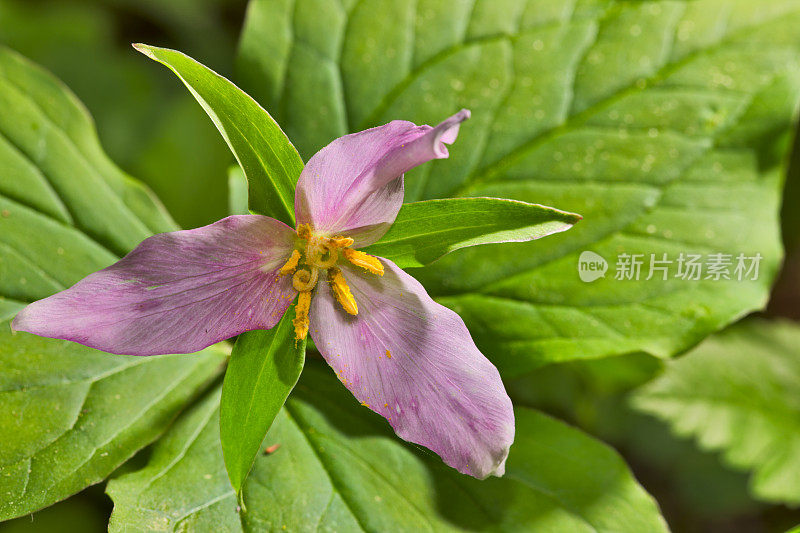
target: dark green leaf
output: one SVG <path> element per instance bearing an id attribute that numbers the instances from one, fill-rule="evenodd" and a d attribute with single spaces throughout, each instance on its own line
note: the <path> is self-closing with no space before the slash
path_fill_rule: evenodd
<path id="1" fill-rule="evenodd" d="M 147 189 L 118 170 L 101 151 L 90 117 L 74 96 L 56 79 L 13 52 L 0 47 L 0 199 L 0 427 L 3 442 L 0 453 L 0 520 L 23 515 L 52 504 L 106 477 L 122 463 L 161 434 L 184 405 L 217 373 L 226 355 L 213 347 L 195 355 L 140 358 L 108 355 L 76 344 L 11 332 L 8 321 L 27 303 L 66 288 L 92 272 L 107 266 L 153 232 L 177 229 Z"/>
<path id="2" fill-rule="evenodd" d="M 260 450 L 262 441 L 297 381 L 303 368 L 305 353 L 305 341 L 295 341 L 293 326 L 294 312 L 291 308 L 273 329 L 267 331 L 259 330 L 248 332 L 239 336 L 233 348 L 224 380 L 220 410 L 220 430 L 222 450 L 231 484 L 238 494 Z"/>
<path id="3" fill-rule="evenodd" d="M 800 504 L 800 418 L 800 328 L 795 324 L 749 320 L 710 338 L 687 355 L 669 364 L 664 374 L 639 392 L 634 399 L 635 406 L 670 423 L 674 432 L 682 436 L 693 436 L 701 448 L 708 450 L 721 450 L 726 461 L 736 468 L 754 470 L 750 488 L 755 496 L 765 501 Z"/>
<path id="4" fill-rule="evenodd" d="M 213 348 L 194 355 L 142 357 L 116 356 L 90 349 L 74 343 L 46 339 L 23 333 L 11 334 L 8 322 L 1 322 L 0 332 L 0 432 L 4 435 L 0 456 L 0 520 L 21 516 L 50 505 L 92 484 L 100 482 L 137 451 L 157 438 L 180 410 L 219 370 L 226 354 Z"/>
<path id="5" fill-rule="evenodd" d="M 434 297 L 460 313 L 483 350 L 508 378 L 549 362 L 644 351 L 664 358 L 683 351 L 729 322 L 763 305 L 781 257 L 777 217 L 780 189 L 800 91 L 800 0 L 762 0 L 757 2 L 675 1 L 421 0 L 416 2 L 299 0 L 293 3 L 251 0 L 242 40 L 238 76 L 244 87 L 271 111 L 306 158 L 337 136 L 397 119 L 432 124 L 463 107 L 473 110 L 447 160 L 434 161 L 406 175 L 408 201 L 453 196 L 483 196 L 511 198 L 581 213 L 585 220 L 571 231 L 538 242 L 475 247 L 458 251 L 415 273 Z M 762 254 L 760 278 L 749 282 L 688 281 L 656 278 L 629 283 L 612 279 L 619 253 L 668 256 L 675 262 L 680 253 Z M 610 262 L 610 275 L 589 285 L 579 281 L 577 260 L 585 249 L 596 252 Z"/>
<path id="6" fill-rule="evenodd" d="M 228 480 L 220 446 L 219 417 L 220 390 L 217 390 L 181 417 L 165 436 L 155 445 L 151 459 L 144 469 L 111 480 L 106 487 L 115 504 L 108 531 L 214 531 L 227 532 L 240 531 L 236 494 Z"/>
<path id="7" fill-rule="evenodd" d="M 626 532 L 667 531 L 653 499 L 639 486 L 620 457 L 614 451 L 582 433 L 535 411 L 517 409 L 517 443 L 511 450 L 506 477 L 477 481 L 442 465 L 438 458 L 398 441 L 381 418 L 358 405 L 327 368 L 310 362 L 291 398 L 277 418 L 265 441 L 274 451 L 259 456 L 244 486 L 245 511 L 237 515 L 235 494 L 225 476 L 212 400 L 184 419 L 158 444 L 148 467 L 109 482 L 108 491 L 116 503 L 111 522 L 111 531 L 145 528 L 247 531 L 397 531 L 456 531 L 465 530 Z"/>
<path id="8" fill-rule="evenodd" d="M 250 210 L 276 218 L 294 226 L 294 186 L 303 167 L 303 162 L 290 142 L 270 115 L 251 98 L 226 79 L 187 56 L 177 51 L 140 44 L 135 44 L 135 48 L 152 59 L 165 65 L 177 75 L 208 114 L 234 154 L 248 179 Z"/>
<path id="9" fill-rule="evenodd" d="M 531 241 L 555 233 L 565 231 L 582 218 L 578 215 L 539 205 L 512 200 L 492 198 L 461 198 L 424 201 L 404 204 L 390 230 L 377 242 L 364 250 L 368 253 L 389 259 L 402 268 L 424 266 L 455 250 L 468 247 L 494 243 Z"/>

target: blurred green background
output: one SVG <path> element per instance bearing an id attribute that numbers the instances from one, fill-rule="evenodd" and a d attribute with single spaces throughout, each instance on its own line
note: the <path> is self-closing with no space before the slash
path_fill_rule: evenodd
<path id="1" fill-rule="evenodd" d="M 88 107 L 97 124 L 101 141 L 108 154 L 127 172 L 146 182 L 159 196 L 179 223 L 185 227 L 204 225 L 225 216 L 227 208 L 226 169 L 234 160 L 207 116 L 167 70 L 157 68 L 130 47 L 130 43 L 140 41 L 181 49 L 193 54 L 221 74 L 230 76 L 238 33 L 246 4 L 245 0 L 111 0 L 76 1 L 0 0 L 0 42 L 20 52 L 53 72 L 69 86 Z"/>
<path id="2" fill-rule="evenodd" d="M 227 215 L 227 169 L 234 159 L 206 115 L 171 73 L 134 52 L 129 43 L 138 41 L 180 49 L 227 77 L 232 77 L 235 49 L 246 6 L 246 0 L 88 0 L 82 1 L 0 0 L 0 42 L 17 50 L 55 73 L 79 96 L 95 119 L 104 149 L 127 172 L 146 182 L 158 195 L 181 226 L 194 228 Z M 733 472 L 722 466 L 717 456 L 698 451 L 691 442 L 675 439 L 663 423 L 635 412 L 627 405 L 626 392 L 652 378 L 660 369 L 660 363 L 645 355 L 546 367 L 508 385 L 515 402 L 544 409 L 598 436 L 621 451 L 646 489 L 657 498 L 672 529 L 677 532 L 781 532 L 800 522 L 800 511 L 757 502 L 747 495 L 747 473 Z M 32 516 L 1 524 L 0 531 L 92 532 L 105 530 L 111 504 L 100 485 Z M 800 319 L 800 211 L 797 207 L 800 196 L 800 143 L 796 140 L 784 207 L 784 230 L 787 253 L 786 267 L 775 289 L 768 314 Z"/>

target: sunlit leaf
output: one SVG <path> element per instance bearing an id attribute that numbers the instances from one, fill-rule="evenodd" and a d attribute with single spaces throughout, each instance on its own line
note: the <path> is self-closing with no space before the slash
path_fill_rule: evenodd
<path id="1" fill-rule="evenodd" d="M 294 310 L 290 309 L 273 329 L 267 331 L 259 330 L 244 333 L 238 337 L 231 354 L 223 385 L 220 412 L 220 433 L 222 450 L 231 483 L 238 494 L 259 452 L 263 439 L 296 383 L 303 368 L 306 345 L 305 340 L 296 342 L 293 328 Z"/>
<path id="2" fill-rule="evenodd" d="M 800 504 L 800 418 L 800 326 L 788 323 L 771 323 L 761 320 L 750 320 L 710 338 L 687 355 L 669 364 L 663 375 L 640 391 L 633 399 L 637 408 L 666 420 L 676 434 L 694 437 L 701 448 L 708 450 L 720 450 L 728 463 L 736 468 L 752 470 L 751 488 L 754 495 L 766 501 Z"/>
<path id="3" fill-rule="evenodd" d="M 543 206 L 510 200 L 491 198 L 458 198 L 407 203 L 403 206 L 388 232 L 376 243 L 368 247 L 365 251 L 391 260 L 402 268 L 424 266 L 455 250 L 473 246 L 505 242 L 525 242 L 567 230 L 580 220 L 580 216 Z"/>

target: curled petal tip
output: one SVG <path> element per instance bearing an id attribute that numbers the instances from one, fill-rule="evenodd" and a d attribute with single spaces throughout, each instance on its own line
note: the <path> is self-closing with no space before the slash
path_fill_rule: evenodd
<path id="1" fill-rule="evenodd" d="M 403 200 L 403 175 L 413 168 L 429 161 L 449 157 L 447 146 L 456 140 L 460 124 L 470 117 L 470 110 L 462 109 L 434 127 L 427 125 L 418 126 L 410 122 L 395 120 L 385 125 L 345 136 L 335 140 L 312 157 L 301 173 L 296 189 L 295 210 L 299 224 L 313 223 L 315 230 L 333 235 L 344 234 L 354 239 L 356 249 L 374 242 L 383 235 L 394 220 Z"/>
<path id="2" fill-rule="evenodd" d="M 467 109 L 462 109 L 457 113 L 446 119 L 434 128 L 433 145 L 433 150 L 436 158 L 447 158 L 449 154 L 445 144 L 451 144 L 456 141 L 461 123 L 470 118 L 471 112 Z"/>

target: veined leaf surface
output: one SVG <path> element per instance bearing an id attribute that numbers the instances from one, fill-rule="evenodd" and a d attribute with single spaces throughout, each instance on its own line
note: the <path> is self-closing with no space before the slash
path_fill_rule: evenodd
<path id="1" fill-rule="evenodd" d="M 473 110 L 447 160 L 435 161 L 407 174 L 407 200 L 462 196 L 506 197 L 580 213 L 585 220 L 571 231 L 536 242 L 462 249 L 415 274 L 438 299 L 461 314 L 480 346 L 508 377 L 550 362 L 644 351 L 663 358 L 681 352 L 739 316 L 763 305 L 781 257 L 777 216 L 786 152 L 800 93 L 800 0 L 715 0 L 679 1 L 421 0 L 417 2 L 309 0 L 290 2 L 253 0 L 250 4 L 239 56 L 239 80 L 278 120 L 305 158 L 338 136 L 400 118 L 430 124 L 465 106 Z M 704 263 L 712 253 L 761 258 L 759 277 L 751 281 L 701 279 L 696 282 L 675 278 L 679 254 L 700 254 Z M 666 281 L 657 276 L 647 281 L 649 263 L 645 263 L 639 281 L 617 281 L 614 277 L 620 254 L 640 254 L 643 261 L 666 256 L 674 263 Z M 609 275 L 592 283 L 580 282 L 577 262 L 583 251 L 594 251 L 609 263 Z"/>
<path id="2" fill-rule="evenodd" d="M 433 455 L 398 441 L 382 418 L 360 407 L 323 364 L 309 362 L 299 383 L 262 444 L 272 452 L 259 455 L 244 488 L 245 511 L 237 512 L 236 496 L 228 481 L 222 460 L 214 398 L 183 418 L 156 448 L 150 463 L 144 468 L 111 481 L 107 490 L 116 503 L 109 530 L 169 529 L 241 531 L 308 530 L 362 531 L 460 531 L 464 530 L 625 532 L 667 531 L 653 499 L 639 486 L 618 454 L 589 436 L 535 411 L 517 409 L 517 444 L 512 448 L 505 477 L 478 481 L 446 467 Z"/>

